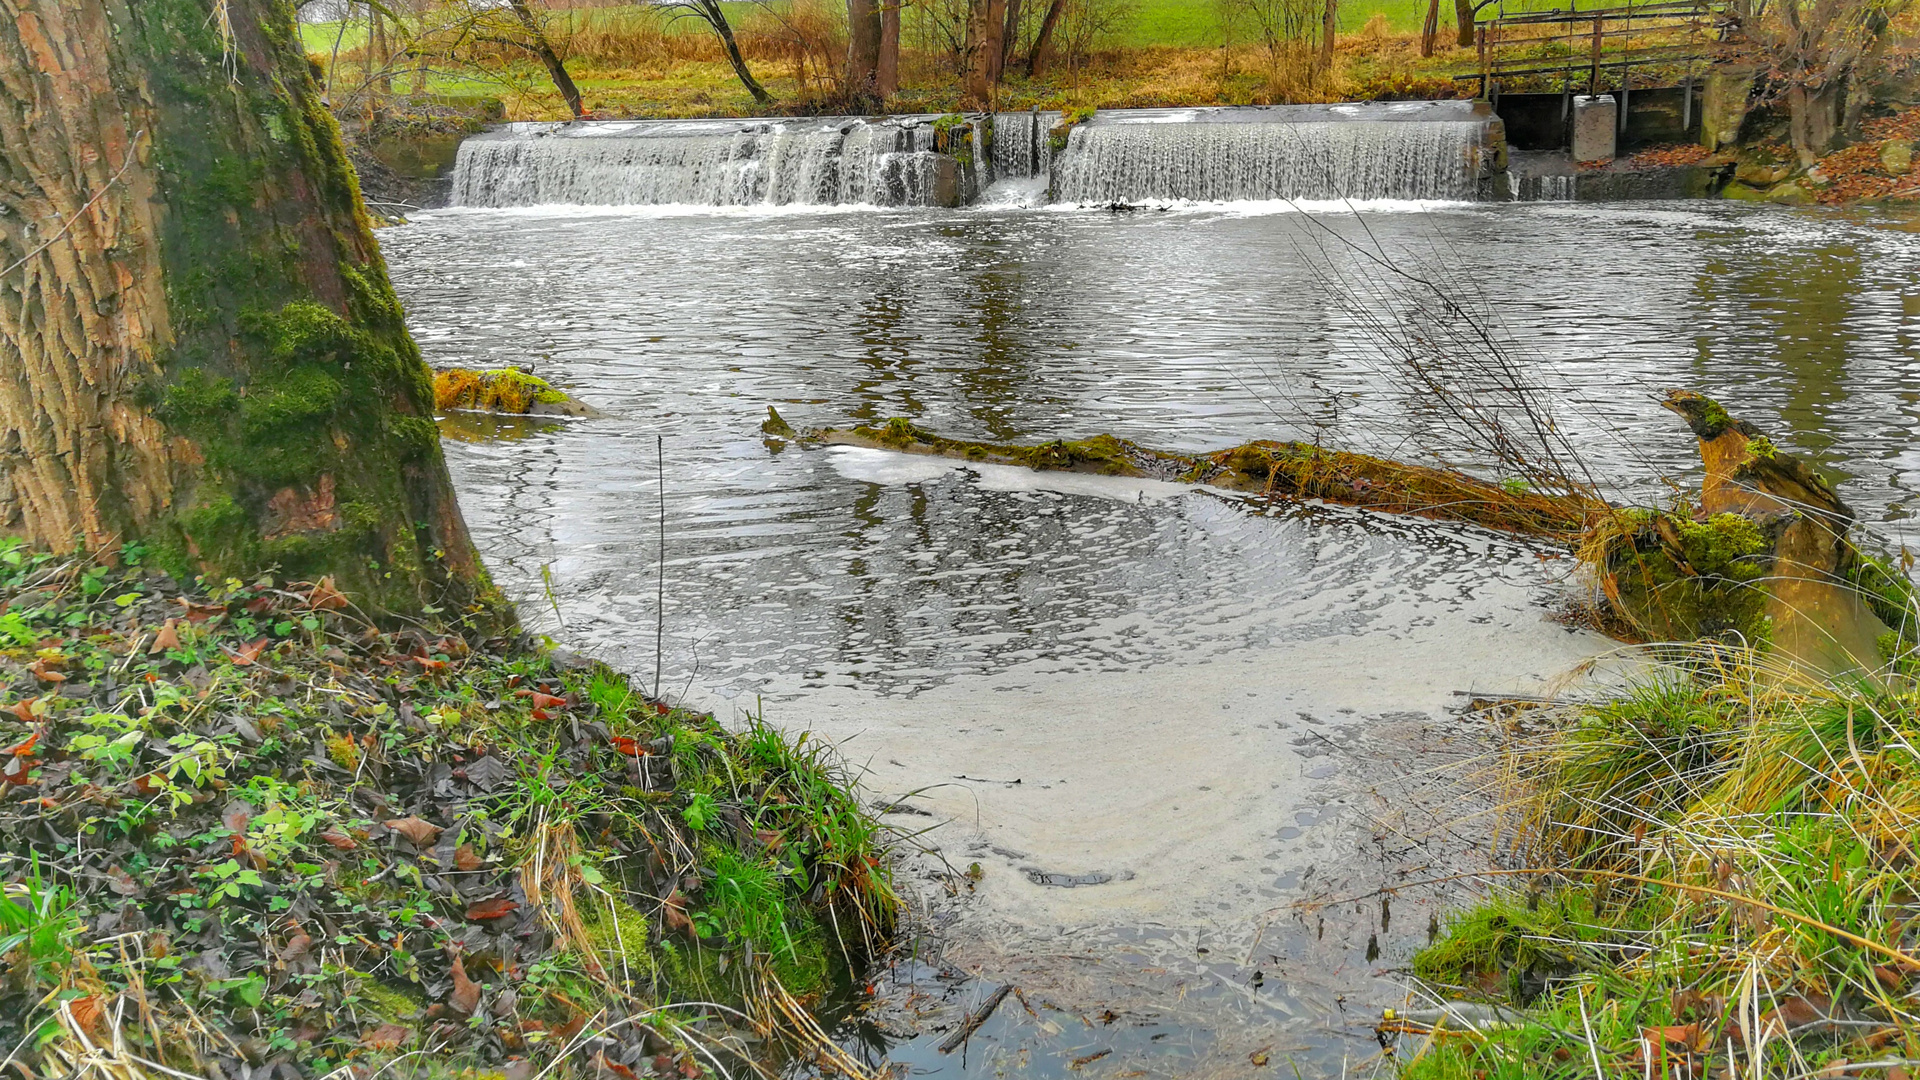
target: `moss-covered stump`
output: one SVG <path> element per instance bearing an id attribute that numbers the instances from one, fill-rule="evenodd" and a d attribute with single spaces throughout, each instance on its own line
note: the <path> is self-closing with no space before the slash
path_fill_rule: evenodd
<path id="1" fill-rule="evenodd" d="M 1534 492 L 1523 485 L 1495 483 L 1462 473 L 1300 443 L 1263 440 L 1208 454 L 1188 455 L 1153 449 L 1105 433 L 1085 440 L 1058 440 L 1032 445 L 999 444 L 943 438 L 896 417 L 883 426 L 810 430 L 806 439 L 825 445 L 855 445 L 1033 468 L 1198 483 L 1230 490 L 1323 501 L 1381 511 L 1463 522 L 1574 544 L 1592 521 L 1604 516 L 1609 508 L 1596 500 Z"/>
<path id="2" fill-rule="evenodd" d="M 648 697 L 615 671 L 505 639 L 470 641 L 430 626 L 389 633 L 369 627 L 330 582 L 231 581 L 193 589 L 144 566 L 141 549 L 119 551 L 119 570 L 6 544 L 0 548 L 0 864 L 11 914 L 0 930 L 9 962 L 0 969 L 0 1036 L 38 1076 L 64 1076 L 86 1041 L 107 1048 L 103 1075 L 158 1075 L 127 1053 L 191 1076 L 325 1075 L 349 1063 L 364 1077 L 397 1056 L 432 1047 L 436 1073 L 529 1076 L 559 1063 L 557 1075 L 698 1076 L 730 1035 L 724 1016 L 701 1002 L 737 1006 L 778 1032 L 784 1006 L 820 997 L 835 964 L 865 956 L 892 922 L 895 903 L 876 830 L 828 756 L 755 723 L 742 733 Z"/>
<path id="3" fill-rule="evenodd" d="M 1669 510 L 1622 510 L 1597 526 L 1583 547 L 1583 558 L 1598 570 L 1603 591 L 1615 609 L 1645 638 L 1667 641 L 1724 638 L 1771 650 L 1784 662 L 1821 675 L 1882 668 L 1900 639 L 1876 611 L 1875 595 L 1858 584 L 1866 563 L 1848 536 L 1855 516 L 1826 482 L 1801 461 L 1781 451 L 1750 423 L 1730 417 L 1722 406 L 1698 394 L 1674 390 L 1664 405 L 1684 418 L 1696 436 L 1707 473 L 1698 497 Z M 1884 572 L 1876 599 L 1892 614 L 1895 575 Z"/>
<path id="4" fill-rule="evenodd" d="M 513 415 L 588 417 L 600 415 L 598 411 L 530 373 L 517 369 L 489 369 L 446 368 L 435 371 L 433 382 L 435 406 L 438 411 L 463 410 Z"/>

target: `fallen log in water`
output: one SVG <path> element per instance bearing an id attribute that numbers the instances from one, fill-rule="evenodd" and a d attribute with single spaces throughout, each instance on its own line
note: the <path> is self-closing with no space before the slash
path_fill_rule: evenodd
<path id="1" fill-rule="evenodd" d="M 1454 471 L 1288 441 L 1261 440 L 1213 453 L 1189 455 L 1149 448 L 1105 433 L 1084 440 L 1055 440 L 1034 445 L 999 444 L 944 438 L 897 418 L 880 427 L 810 429 L 800 437 L 822 445 L 852 445 L 1044 470 L 1156 479 L 1207 485 L 1230 490 L 1318 500 L 1379 511 L 1466 522 L 1576 545 L 1592 522 L 1608 515 L 1613 508 L 1597 499 L 1540 492 L 1516 483 L 1501 484 Z M 775 414 L 765 427 L 774 434 Z"/>
<path id="2" fill-rule="evenodd" d="M 897 417 L 882 425 L 795 431 L 770 408 L 764 432 L 821 445 L 850 445 L 1036 469 L 1173 481 L 1464 522 L 1575 547 L 1597 584 L 1598 622 L 1616 636 L 1637 641 L 1721 640 L 1770 652 L 1783 665 L 1819 676 L 1873 670 L 1914 655 L 1920 616 L 1905 572 L 1863 554 L 1850 537 L 1855 516 L 1817 473 L 1709 399 L 1676 389 L 1665 405 L 1685 418 L 1697 436 L 1707 475 L 1698 497 L 1681 497 L 1668 509 L 1618 507 L 1590 495 L 1545 493 L 1516 482 L 1494 482 L 1455 471 L 1289 441 L 1261 440 L 1202 455 L 1152 449 L 1108 434 L 1022 446 L 945 438 Z"/>

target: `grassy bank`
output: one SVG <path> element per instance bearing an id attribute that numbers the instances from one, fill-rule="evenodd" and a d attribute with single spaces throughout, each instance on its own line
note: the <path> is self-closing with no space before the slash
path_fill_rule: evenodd
<path id="1" fill-rule="evenodd" d="M 8 903 L 0 905 L 0 1034 L 32 1076 L 57 1076 L 90 1059 L 116 1077 L 150 1076 L 320 1075 L 412 1058 L 437 1073 L 525 1078 L 542 1072 L 698 1076 L 750 1045 L 830 1053 L 803 1011 L 887 932 L 896 906 L 878 833 L 828 753 L 756 723 L 739 732 L 652 698 L 618 672 L 515 640 L 470 640 L 457 626 L 372 627 L 327 583 L 223 582 L 189 586 L 142 565 L 138 549 L 123 551 L 117 569 L 54 557 L 0 544 L 0 822 Z"/>
<path id="2" fill-rule="evenodd" d="M 1389 1018 L 1402 1076 L 1421 1078 L 1649 1076 L 1908 1076 L 1920 1055 L 1920 699 L 1909 686 L 1814 686 L 1756 667 L 1751 657 L 1703 654 L 1608 705 L 1518 715 L 1506 761 L 1512 854 L 1489 899 L 1457 915 L 1413 964 L 1429 1005 Z"/>

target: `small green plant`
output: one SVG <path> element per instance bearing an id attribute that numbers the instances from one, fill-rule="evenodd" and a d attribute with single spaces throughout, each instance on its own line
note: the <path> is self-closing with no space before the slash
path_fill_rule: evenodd
<path id="1" fill-rule="evenodd" d="M 13 974 L 29 983 L 24 989 L 58 984 L 61 974 L 74 960 L 73 942 L 81 927 L 74 913 L 76 902 L 71 889 L 45 881 L 36 860 L 26 880 L 6 886 L 0 901 L 0 958 L 11 958 Z"/>

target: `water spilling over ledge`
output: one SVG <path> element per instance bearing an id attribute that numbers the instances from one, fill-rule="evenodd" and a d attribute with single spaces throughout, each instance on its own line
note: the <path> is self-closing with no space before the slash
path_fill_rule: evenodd
<path id="1" fill-rule="evenodd" d="M 955 206 L 971 203 L 997 181 L 1044 181 L 1049 201 L 1072 203 L 1361 199 L 1468 200 L 1504 197 L 1505 144 L 1500 120 L 1470 101 L 1106 111 L 1068 127 L 1057 112 L 717 121 L 620 121 L 555 124 L 518 123 L 469 140 L 460 149 L 451 197 L 455 206 L 504 207 L 540 205 L 824 205 Z"/>

